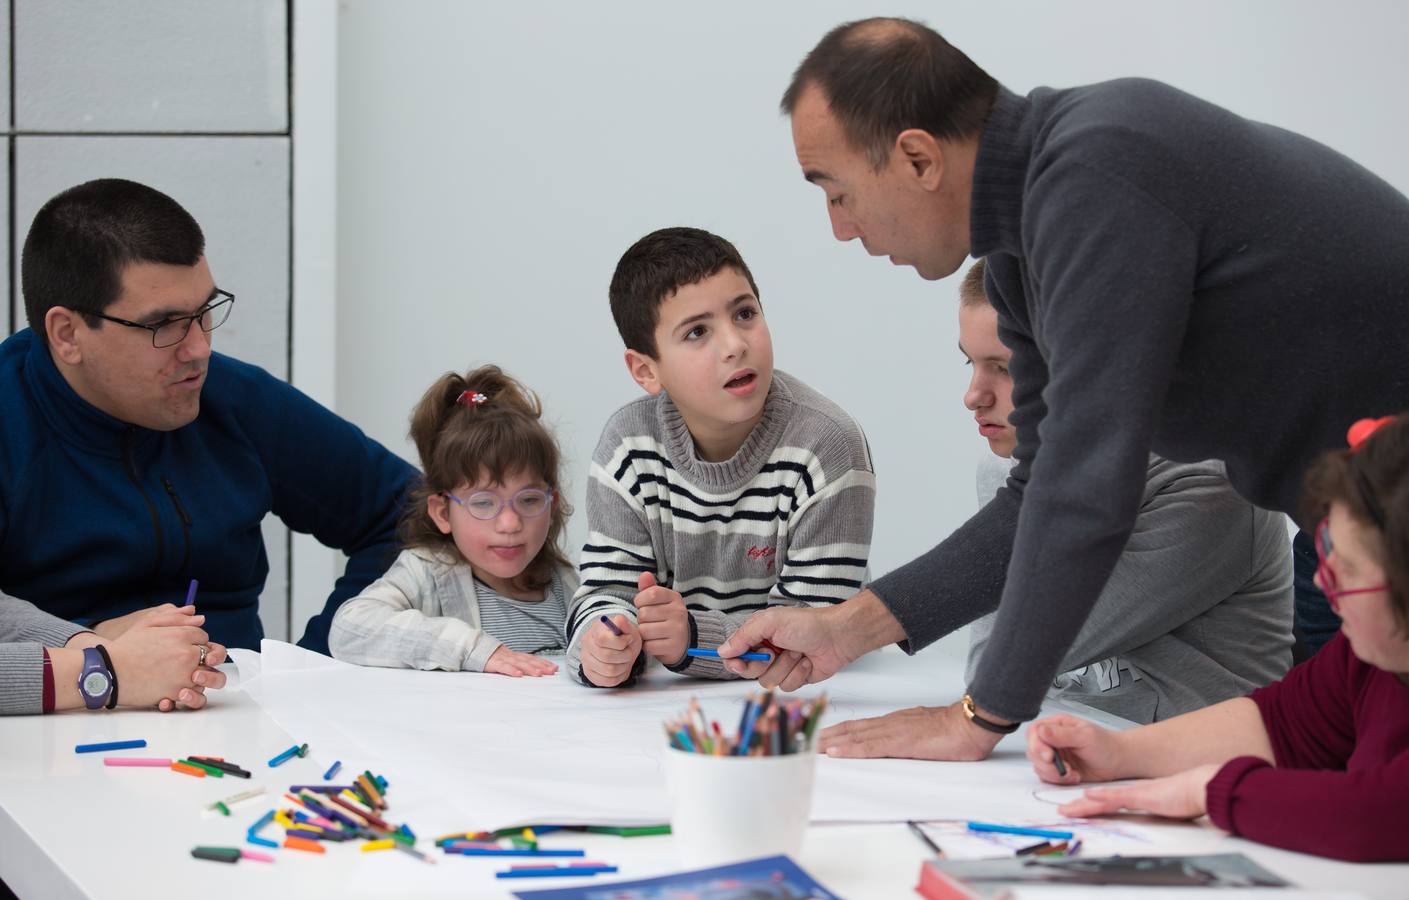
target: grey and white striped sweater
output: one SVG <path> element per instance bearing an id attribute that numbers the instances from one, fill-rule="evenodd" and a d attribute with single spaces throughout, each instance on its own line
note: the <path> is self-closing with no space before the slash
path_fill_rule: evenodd
<path id="1" fill-rule="evenodd" d="M 580 678 L 580 644 L 590 625 L 605 613 L 621 613 L 634 621 L 638 574 L 650 570 L 660 584 L 679 591 L 691 615 L 696 646 L 716 648 L 751 614 L 770 605 L 831 605 L 852 596 L 866 581 L 876 483 L 868 447 L 859 425 L 835 403 L 787 374 L 775 370 L 761 420 L 732 459 L 712 464 L 699 458 L 681 412 L 665 394 L 642 398 L 619 409 L 608 422 L 593 456 L 586 501 L 589 532 L 579 565 L 582 582 L 567 616 L 568 670 Z M 711 678 L 733 677 L 718 661 L 689 658 L 674 671 Z"/>

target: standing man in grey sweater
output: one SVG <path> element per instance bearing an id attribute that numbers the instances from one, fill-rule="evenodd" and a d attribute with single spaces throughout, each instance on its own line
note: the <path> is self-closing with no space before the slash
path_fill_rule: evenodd
<path id="1" fill-rule="evenodd" d="M 1002 341 L 1011 349 L 1018 462 L 1008 485 L 972 519 L 928 553 L 879 579 L 844 604 L 825 610 L 768 610 L 746 623 L 719 650 L 732 657 L 767 639 L 787 651 L 770 663 L 726 664 L 789 689 L 825 678 L 862 654 L 891 641 L 912 652 L 987 612 L 999 610 L 989 645 L 962 701 L 893 718 L 867 739 L 868 754 L 983 759 L 1002 736 L 1032 717 L 1132 534 L 1152 451 L 1177 462 L 1220 458 L 1236 491 L 1262 508 L 1294 512 L 1303 471 L 1320 451 L 1343 443 L 1346 428 L 1359 417 L 1392 413 L 1409 404 L 1409 200 L 1371 172 L 1311 139 L 1246 119 L 1157 82 L 1128 79 L 1062 90 L 1038 88 L 1024 98 L 1005 89 L 933 30 L 905 19 L 875 19 L 841 26 L 827 35 L 802 63 L 784 97 L 803 176 L 824 189 L 835 235 L 935 280 L 954 273 L 968 256 L 988 258 L 987 292 L 998 311 Z"/>

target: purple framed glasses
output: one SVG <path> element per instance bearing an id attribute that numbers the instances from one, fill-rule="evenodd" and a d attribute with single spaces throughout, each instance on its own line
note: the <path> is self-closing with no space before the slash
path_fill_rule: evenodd
<path id="1" fill-rule="evenodd" d="M 472 517 L 485 521 L 496 519 L 506 506 L 512 506 L 515 512 L 522 518 L 536 518 L 546 512 L 551 506 L 554 491 L 534 488 L 523 488 L 506 501 L 491 491 L 478 491 L 463 499 L 449 492 L 442 492 L 444 496 L 463 507 Z"/>

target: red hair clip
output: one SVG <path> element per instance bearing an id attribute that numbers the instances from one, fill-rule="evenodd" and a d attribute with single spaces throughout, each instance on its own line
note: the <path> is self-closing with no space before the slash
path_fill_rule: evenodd
<path id="1" fill-rule="evenodd" d="M 472 389 L 463 391 L 457 398 L 455 404 L 465 406 L 472 405 L 481 405 L 487 402 L 487 395 Z"/>
<path id="2" fill-rule="evenodd" d="M 1347 440 L 1349 447 L 1352 452 L 1358 451 L 1361 445 L 1374 433 L 1380 428 L 1394 421 L 1395 416 L 1386 416 L 1377 419 L 1363 418 L 1355 422 L 1347 431 Z"/>

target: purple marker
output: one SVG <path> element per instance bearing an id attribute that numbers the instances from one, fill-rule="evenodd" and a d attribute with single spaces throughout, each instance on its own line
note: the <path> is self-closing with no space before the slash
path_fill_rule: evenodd
<path id="1" fill-rule="evenodd" d="M 189 585 L 184 606 L 193 606 L 198 586 L 198 582 L 196 579 L 192 579 Z"/>
<path id="2" fill-rule="evenodd" d="M 607 615 L 603 614 L 600 618 L 601 622 L 616 636 L 622 636 L 624 633 Z"/>

